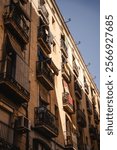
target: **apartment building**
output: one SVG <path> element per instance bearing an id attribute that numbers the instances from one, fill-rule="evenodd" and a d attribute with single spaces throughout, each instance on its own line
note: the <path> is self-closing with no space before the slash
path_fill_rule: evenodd
<path id="1" fill-rule="evenodd" d="M 0 3 L 0 150 L 76 150 L 100 150 L 100 109 L 100 101 L 99 92 L 92 78 L 68 28 L 57 5 L 55 0 L 1 0 Z"/>

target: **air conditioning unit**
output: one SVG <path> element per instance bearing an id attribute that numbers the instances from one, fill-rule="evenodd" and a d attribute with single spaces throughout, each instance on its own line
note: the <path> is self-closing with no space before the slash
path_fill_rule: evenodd
<path id="1" fill-rule="evenodd" d="M 24 116 L 18 116 L 16 120 L 16 130 L 19 131 L 20 131 L 24 133 L 31 130 L 31 123 L 29 119 Z"/>

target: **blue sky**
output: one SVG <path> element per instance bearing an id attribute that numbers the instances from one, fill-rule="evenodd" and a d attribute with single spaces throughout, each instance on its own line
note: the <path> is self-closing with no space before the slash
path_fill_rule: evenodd
<path id="1" fill-rule="evenodd" d="M 88 68 L 93 78 L 96 76 L 96 77 L 94 80 L 98 88 L 99 88 L 100 84 L 100 36 L 100 12 L 100 0 L 56 0 L 56 1 L 61 12 L 66 22 L 70 17 L 71 19 L 72 20 L 68 23 L 67 24 L 70 30 L 73 37 L 77 44 L 80 40 L 81 42 L 82 43 L 78 45 L 78 47 L 83 57 L 86 64 L 87 64 L 90 62 L 91 65 L 88 66 Z"/>

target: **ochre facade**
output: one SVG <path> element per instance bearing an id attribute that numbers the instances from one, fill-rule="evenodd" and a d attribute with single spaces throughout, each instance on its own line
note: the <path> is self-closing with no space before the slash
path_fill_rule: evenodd
<path id="1" fill-rule="evenodd" d="M 55 0 L 1 0 L 0 3 L 0 150 L 76 150 L 100 150 L 100 101 L 99 92 L 78 49 L 57 5 Z"/>

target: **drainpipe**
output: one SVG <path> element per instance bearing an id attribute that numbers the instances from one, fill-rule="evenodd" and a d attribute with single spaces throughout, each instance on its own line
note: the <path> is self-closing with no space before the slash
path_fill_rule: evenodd
<path id="1" fill-rule="evenodd" d="M 26 134 L 26 150 L 29 150 L 29 130 Z M 28 119 L 28 105 L 27 103 L 26 112 L 26 116 Z"/>
<path id="2" fill-rule="evenodd" d="M 31 45 L 30 47 L 31 39 L 31 22 L 30 22 L 29 29 L 30 30 L 29 33 L 29 47 L 28 60 L 29 70 L 30 68 L 30 55 Z M 29 140 L 30 136 L 29 138 L 30 135 L 28 131 L 26 134 L 26 150 L 29 150 L 30 148 L 30 143 L 29 145 L 30 139 Z M 30 0 L 30 20 L 32 19 L 32 5 Z M 28 105 L 27 103 L 26 112 L 26 117 L 29 118 L 28 111 Z M 30 89 L 30 80 L 29 82 L 29 91 Z M 29 76 L 30 78 L 30 75 Z"/>

